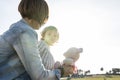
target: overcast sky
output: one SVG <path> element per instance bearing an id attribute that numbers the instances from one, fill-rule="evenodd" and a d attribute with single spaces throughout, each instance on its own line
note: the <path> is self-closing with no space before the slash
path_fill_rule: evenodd
<path id="1" fill-rule="evenodd" d="M 43 26 L 38 32 L 42 30 L 45 26 L 52 25 L 56 26 L 58 29 L 60 33 L 60 38 L 57 44 L 52 47 L 51 50 L 56 60 L 61 60 L 64 58 L 62 54 L 69 48 L 72 47 L 83 47 L 84 50 L 76 64 L 80 69 L 86 70 L 90 69 L 92 73 L 99 73 L 101 67 L 104 67 L 106 72 L 107 71 L 114 67 L 120 68 L 120 62 L 119 64 L 120 58 L 119 59 L 120 49 L 120 0 L 47 0 L 48 4 L 50 8 L 50 17 L 46 25 Z M 1 7 L 0 8 L 1 11 L 0 16 L 0 34 L 1 34 L 8 29 L 11 24 L 17 21 L 22 18 L 21 17 L 17 10 L 18 5 L 20 0 L 2 0 L 0 3 Z"/>

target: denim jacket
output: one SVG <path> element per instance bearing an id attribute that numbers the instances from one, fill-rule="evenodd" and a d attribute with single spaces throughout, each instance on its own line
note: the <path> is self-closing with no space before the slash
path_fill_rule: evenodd
<path id="1" fill-rule="evenodd" d="M 32 27 L 31 27 L 26 23 L 24 19 L 21 20 L 11 25 L 9 30 L 4 33 L 0 36 L 0 80 L 11 80 L 18 76 L 26 71 L 30 76 L 32 79 L 33 80 L 57 80 L 57 78 L 58 76 L 59 78 L 59 71 L 50 71 L 45 69 L 42 63 L 38 48 L 38 43 L 37 34 Z M 55 76 L 57 75 L 57 77 Z"/>

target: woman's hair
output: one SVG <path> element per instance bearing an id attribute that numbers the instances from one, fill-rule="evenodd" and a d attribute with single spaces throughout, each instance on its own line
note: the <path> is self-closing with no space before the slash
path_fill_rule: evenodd
<path id="1" fill-rule="evenodd" d="M 57 31 L 58 35 L 57 36 L 57 41 L 59 39 L 59 35 L 58 30 L 55 26 L 48 26 L 44 28 L 41 33 L 41 40 L 45 40 L 43 39 L 47 31 L 52 30 L 53 30 Z"/>
<path id="2" fill-rule="evenodd" d="M 21 1 L 18 7 L 18 11 L 19 11 L 23 19 L 24 18 L 32 19 L 40 23 L 41 25 L 44 24 L 44 20 L 49 17 L 49 8 L 47 3 L 45 2 L 47 1 L 41 0 L 21 0 Z"/>

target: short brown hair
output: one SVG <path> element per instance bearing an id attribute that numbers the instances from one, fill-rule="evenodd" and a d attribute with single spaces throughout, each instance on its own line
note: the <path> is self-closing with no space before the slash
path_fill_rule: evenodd
<path id="1" fill-rule="evenodd" d="M 47 1 L 41 0 L 21 0 L 21 1 L 18 7 L 18 11 L 19 11 L 23 19 L 24 18 L 33 19 L 41 24 L 41 25 L 44 24 L 44 21 L 47 17 L 48 19 L 49 14 L 49 10 L 48 5 L 46 2 Z"/>

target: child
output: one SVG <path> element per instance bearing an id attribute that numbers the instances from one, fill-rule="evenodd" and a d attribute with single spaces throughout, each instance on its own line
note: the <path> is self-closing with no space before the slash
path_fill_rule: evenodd
<path id="1" fill-rule="evenodd" d="M 41 58 L 42 58 L 42 61 L 46 69 L 50 69 L 50 70 L 54 69 L 55 60 L 54 60 L 53 56 L 50 51 L 49 47 L 51 46 L 58 41 L 59 37 L 59 33 L 56 27 L 52 26 L 47 26 L 49 27 L 45 27 L 42 32 L 41 35 L 41 40 L 39 41 L 39 45 L 38 45 Z"/>
<path id="2" fill-rule="evenodd" d="M 41 35 L 41 40 L 39 42 L 38 46 L 41 58 L 42 58 L 42 61 L 46 69 L 52 70 L 55 69 L 59 69 L 57 68 L 64 70 L 62 73 L 62 74 L 64 77 L 69 75 L 67 74 L 69 74 L 73 73 L 74 69 L 73 71 L 73 66 L 64 65 L 60 62 L 59 61 L 55 62 L 55 61 L 52 54 L 51 53 L 49 47 L 51 46 L 58 41 L 59 37 L 59 33 L 56 27 L 52 26 L 47 26 L 49 27 L 45 27 L 42 32 Z"/>

